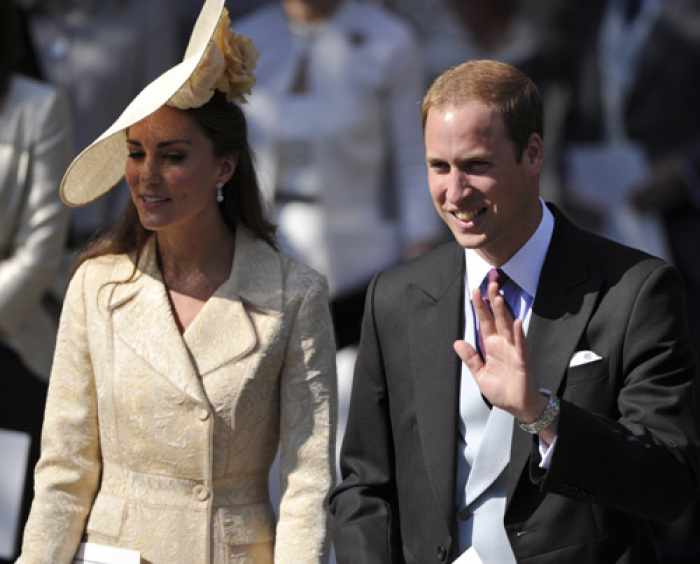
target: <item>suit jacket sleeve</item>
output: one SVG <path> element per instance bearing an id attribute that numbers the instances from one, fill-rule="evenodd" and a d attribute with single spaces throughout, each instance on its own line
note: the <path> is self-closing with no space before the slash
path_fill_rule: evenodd
<path id="1" fill-rule="evenodd" d="M 17 111 L 23 113 L 20 125 L 24 138 L 14 141 L 20 144 L 19 170 L 9 171 L 8 176 L 16 175 L 12 189 L 24 192 L 20 199 L 24 201 L 17 218 L 3 216 L 3 220 L 15 222 L 12 240 L 0 241 L 0 327 L 0 332 L 11 337 L 25 320 L 50 284 L 61 259 L 69 218 L 69 209 L 60 202 L 59 187 L 61 178 L 70 161 L 72 153 L 72 128 L 68 103 L 59 91 L 40 85 L 22 81 L 24 88 L 16 94 L 26 96 L 17 106 Z M 28 125 L 23 126 L 22 118 Z"/>
<path id="2" fill-rule="evenodd" d="M 697 425 L 693 405 L 694 353 L 688 338 L 682 280 L 674 268 L 654 261 L 655 267 L 635 270 L 621 288 L 629 305 L 611 306 L 598 328 L 595 315 L 588 329 L 588 339 L 612 342 L 610 356 L 584 370 L 598 370 L 588 374 L 587 381 L 575 378 L 575 368 L 569 368 L 558 428 L 559 438 L 549 471 L 545 473 L 541 486 L 545 490 L 583 501 L 604 505 L 631 514 L 656 520 L 676 518 L 691 503 L 697 493 L 700 458 Z M 533 456 L 531 470 L 537 480 L 537 456 Z M 595 384 L 597 380 L 614 389 L 602 390 Z"/>
<path id="3" fill-rule="evenodd" d="M 389 417 L 388 392 L 382 366 L 382 354 L 375 327 L 375 297 L 377 278 L 375 277 L 368 290 L 363 322 L 362 334 L 353 383 L 351 406 L 342 449 L 341 470 L 343 481 L 332 494 L 330 505 L 333 516 L 333 538 L 338 562 L 369 563 L 402 561 L 398 519 L 397 496 L 393 478 L 394 459 L 391 423 Z"/>

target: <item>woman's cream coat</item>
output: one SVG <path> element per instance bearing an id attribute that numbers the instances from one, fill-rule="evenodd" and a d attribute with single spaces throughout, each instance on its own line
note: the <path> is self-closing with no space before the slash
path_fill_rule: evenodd
<path id="1" fill-rule="evenodd" d="M 326 562 L 329 550 L 328 525 L 324 502 L 333 481 L 336 396 L 334 343 L 327 302 L 327 285 L 320 275 L 277 252 L 239 226 L 231 277 L 215 292 L 182 337 L 177 329 L 156 261 L 155 238 L 151 238 L 134 279 L 124 283 L 134 268 L 127 256 L 108 256 L 83 263 L 70 284 L 61 320 L 56 355 L 51 377 L 40 461 L 36 471 L 36 494 L 18 563 L 69 563 L 85 530 L 88 541 L 141 550 L 143 563 L 273 562 L 289 562 Z M 268 496 L 268 474 L 279 443 L 281 450 L 280 466 L 282 499 L 277 524 Z"/>

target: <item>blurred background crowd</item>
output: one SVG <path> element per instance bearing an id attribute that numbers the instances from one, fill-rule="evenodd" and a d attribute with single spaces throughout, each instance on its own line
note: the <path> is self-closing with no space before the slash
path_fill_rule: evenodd
<path id="1" fill-rule="evenodd" d="M 695 0 L 379 0 L 235 0 L 227 2 L 235 31 L 252 37 L 259 52 L 256 86 L 245 109 L 263 186 L 279 231 L 280 248 L 322 272 L 329 280 L 338 352 L 341 436 L 366 285 L 376 272 L 431 248 L 449 238 L 433 209 L 427 187 L 419 109 L 424 90 L 441 71 L 469 59 L 496 59 L 516 65 L 540 86 L 546 109 L 545 151 L 547 156 L 541 184 L 543 198 L 558 205 L 582 226 L 667 259 L 680 269 L 687 286 L 688 319 L 700 353 L 700 3 Z M 4 387 L 0 408 L 0 428 L 29 434 L 31 441 L 25 491 L 13 535 L 19 538 L 31 497 L 31 470 L 38 455 L 38 440 L 57 318 L 73 255 L 88 239 L 117 219 L 129 191 L 123 186 L 84 208 L 69 210 L 58 199 L 58 184 L 70 160 L 106 129 L 143 86 L 182 58 L 189 32 L 202 5 L 194 0 L 0 0 L 0 373 Z M 673 525 L 655 525 L 662 559 L 668 563 L 700 562 L 700 512 L 698 503 Z"/>

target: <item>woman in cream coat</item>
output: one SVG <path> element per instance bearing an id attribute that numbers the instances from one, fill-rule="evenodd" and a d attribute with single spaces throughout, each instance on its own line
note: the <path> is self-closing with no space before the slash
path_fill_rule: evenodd
<path id="1" fill-rule="evenodd" d="M 63 199 L 78 206 L 108 190 L 124 170 L 133 197 L 115 231 L 97 241 L 81 258 L 67 292 L 49 390 L 41 458 L 36 471 L 37 490 L 18 563 L 70 563 L 81 540 L 139 551 L 142 561 L 151 563 L 326 562 L 329 552 L 325 498 L 334 481 L 335 361 L 326 282 L 320 275 L 274 250 L 273 227 L 265 219 L 246 136 L 244 115 L 232 99 L 241 100 L 252 85 L 256 54 L 251 42 L 232 33 L 222 0 L 206 0 L 183 62 L 160 77 L 126 109 L 120 120 L 71 164 L 62 186 Z M 282 497 L 277 522 L 268 497 L 268 474 L 279 445 Z"/>

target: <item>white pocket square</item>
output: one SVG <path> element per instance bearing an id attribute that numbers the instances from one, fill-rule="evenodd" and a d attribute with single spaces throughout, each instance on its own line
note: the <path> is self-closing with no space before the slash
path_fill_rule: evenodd
<path id="1" fill-rule="evenodd" d="M 572 357 L 569 364 L 569 367 L 573 367 L 593 362 L 602 358 L 592 351 L 588 350 L 583 351 L 577 351 Z"/>

